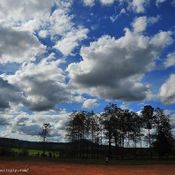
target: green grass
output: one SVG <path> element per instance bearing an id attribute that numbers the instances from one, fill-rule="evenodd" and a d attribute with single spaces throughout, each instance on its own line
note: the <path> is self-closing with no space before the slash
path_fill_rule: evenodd
<path id="1" fill-rule="evenodd" d="M 14 153 L 15 153 L 15 156 L 0 156 L 0 160 L 12 160 L 29 161 L 46 161 L 58 163 L 66 163 L 85 164 L 91 164 L 98 165 L 102 164 L 106 165 L 142 165 L 161 164 L 175 164 L 175 157 L 170 157 L 170 159 L 168 160 L 158 160 L 158 157 L 154 157 L 154 159 L 153 160 L 147 159 L 138 159 L 126 160 L 128 159 L 120 160 L 112 160 L 107 164 L 105 162 L 105 158 L 97 159 L 87 159 L 79 158 L 75 159 L 71 158 L 60 158 L 58 152 L 51 150 L 46 150 L 45 152 L 48 156 L 50 151 L 51 153 L 56 156 L 54 158 L 46 157 L 42 157 L 36 156 L 37 154 L 41 155 L 43 152 L 42 150 L 32 149 L 26 149 L 26 152 L 27 150 L 29 156 L 24 156 L 26 155 L 21 156 L 17 156 L 23 151 L 25 151 L 25 149 L 13 148 L 9 149 Z M 2 149 L 1 147 L 0 149 Z"/>

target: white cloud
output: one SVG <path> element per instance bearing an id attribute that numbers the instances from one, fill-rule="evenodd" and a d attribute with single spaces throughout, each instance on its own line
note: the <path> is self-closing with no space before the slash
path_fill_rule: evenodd
<path id="1" fill-rule="evenodd" d="M 141 13 L 145 11 L 145 6 L 148 2 L 148 0 L 133 0 L 131 4 L 131 5 L 133 9 L 134 10 L 138 13 Z"/>
<path id="2" fill-rule="evenodd" d="M 95 4 L 95 0 L 83 0 L 85 6 L 93 6 Z"/>
<path id="3" fill-rule="evenodd" d="M 18 104 L 22 102 L 23 101 L 23 97 L 21 91 L 15 86 L 11 84 L 7 81 L 0 77 L 0 110 L 3 110 L 10 107 L 10 104 Z"/>
<path id="4" fill-rule="evenodd" d="M 42 124 L 47 122 L 51 124 L 51 127 L 49 136 L 48 140 L 52 141 L 54 140 L 59 141 L 63 141 L 65 138 L 65 125 L 70 114 L 70 113 L 64 110 L 60 110 L 59 112 L 53 111 L 52 110 L 45 112 L 34 112 L 31 114 L 24 112 L 20 109 L 24 106 L 10 106 L 12 107 L 7 110 L 3 111 L 0 111 L 0 124 L 4 124 L 3 127 L 4 125 L 3 129 L 1 126 L 1 131 L 0 136 L 3 137 L 14 138 L 18 138 L 24 140 L 30 140 L 37 141 L 41 140 L 39 134 L 41 130 L 42 126 Z"/>
<path id="5" fill-rule="evenodd" d="M 55 43 L 55 44 L 54 48 L 58 49 L 62 54 L 66 56 L 70 55 L 75 48 L 78 47 L 81 41 L 87 38 L 88 29 L 84 27 L 74 23 L 73 20 L 74 16 L 69 14 L 69 8 L 64 8 L 60 7 L 62 8 L 57 8 L 47 20 L 46 19 L 44 24 L 43 22 L 42 28 L 44 28 L 44 36 L 46 35 L 51 36 L 51 38 Z M 43 33 L 43 30 L 41 30 L 42 33 L 39 32 L 39 35 Z"/>
<path id="6" fill-rule="evenodd" d="M 1 10 L 0 13 L 0 24 L 4 26 L 10 27 L 17 28 L 20 30 L 25 30 L 33 32 L 33 31 L 37 29 L 50 17 L 51 7 L 55 4 L 61 9 L 66 11 L 71 5 L 72 1 L 70 0 L 64 0 L 66 1 L 60 0 L 30 0 L 26 1 L 20 0 L 12 0 L 14 1 L 8 0 L 1 0 L 0 3 Z"/>
<path id="7" fill-rule="evenodd" d="M 175 74 L 171 74 L 169 78 L 164 82 L 164 85 L 163 83 L 160 89 L 159 96 L 162 102 L 167 104 L 171 104 L 175 103 L 175 90 L 174 86 L 175 78 Z"/>
<path id="8" fill-rule="evenodd" d="M 97 0 L 83 0 L 83 2 L 85 6 L 88 6 L 93 7 L 91 6 L 95 5 L 95 1 Z M 114 3 L 116 1 L 114 0 L 99 0 L 102 5 L 110 5 Z"/>
<path id="9" fill-rule="evenodd" d="M 0 44 L 0 63 L 7 63 L 12 62 L 23 63 L 17 72 L 12 76 L 3 75 L 8 81 L 16 87 L 16 85 L 25 96 L 25 104 L 33 110 L 44 110 L 54 108 L 55 104 L 61 102 L 69 100 L 76 100 L 68 93 L 65 81 L 65 76 L 63 70 L 59 67 L 60 61 L 55 61 L 56 59 L 51 55 L 38 63 L 30 63 L 35 60 L 37 55 L 41 54 L 45 48 L 39 41 L 34 34 L 37 32 L 39 37 L 43 38 L 48 37 L 55 43 L 56 43 L 55 48 L 59 49 L 64 55 L 69 55 L 79 45 L 81 41 L 87 37 L 88 29 L 74 23 L 73 20 L 74 16 L 70 14 L 70 9 L 72 2 L 71 0 L 42 0 L 30 0 L 26 2 L 22 0 L 14 0 L 12 3 L 11 0 L 2 0 L 0 3 L 1 12 L 0 10 L 0 35 L 1 39 Z M 51 8 L 54 4 L 57 8 L 51 13 Z"/>
<path id="10" fill-rule="evenodd" d="M 135 18 L 134 23 L 133 21 L 132 25 L 134 32 L 141 32 L 145 31 L 147 27 L 149 24 L 153 24 L 157 22 L 158 22 L 158 21 L 160 18 L 160 16 L 150 17 L 143 16 Z"/>
<path id="11" fill-rule="evenodd" d="M 127 3 L 127 8 L 129 11 L 133 11 L 137 13 L 141 13 L 145 12 L 145 7 L 149 4 L 149 0 L 134 0 L 130 1 L 126 0 L 98 0 L 102 5 L 111 5 L 116 2 L 116 3 L 120 4 L 121 7 L 122 5 L 122 9 Z M 95 1 L 96 0 L 83 0 L 84 4 L 84 5 L 92 7 L 95 3 L 96 2 L 97 4 L 97 0 Z"/>
<path id="12" fill-rule="evenodd" d="M 145 36 L 141 34 L 132 32 L 128 29 L 126 29 L 125 35 L 117 39 L 113 37 L 107 36 L 103 36 L 96 41 L 90 43 L 90 47 L 81 47 L 81 55 L 83 60 L 79 63 L 73 63 L 68 66 L 67 70 L 69 73 L 70 79 L 69 86 L 75 88 L 78 92 L 83 93 L 87 93 L 91 95 L 101 97 L 107 99 L 120 99 L 126 101 L 130 101 L 141 100 L 145 98 L 149 93 L 149 85 L 144 85 L 141 81 L 143 76 L 145 72 L 149 71 L 153 66 L 155 60 L 160 53 L 163 48 L 172 42 L 171 32 L 164 32 L 162 31 L 151 37 Z"/>
<path id="13" fill-rule="evenodd" d="M 151 40 L 152 41 L 150 41 L 153 46 L 158 49 L 161 49 L 165 47 L 173 42 L 173 39 L 171 37 L 172 33 L 171 31 L 165 32 L 166 31 L 161 31 L 155 35 Z"/>
<path id="14" fill-rule="evenodd" d="M 170 53 L 168 54 L 164 63 L 164 66 L 167 68 L 173 66 L 175 66 L 175 52 Z"/>
<path id="15" fill-rule="evenodd" d="M 0 24 L 4 26 L 13 27 L 15 27 L 23 29 L 24 26 L 28 26 L 28 29 L 26 30 L 32 29 L 32 30 L 40 24 L 40 20 L 44 17 L 48 15 L 49 15 L 51 6 L 53 5 L 54 1 L 55 0 L 42 0 L 42 3 L 41 0 L 30 0 L 26 1 L 20 0 L 12 0 L 14 1 L 8 0 L 1 0 L 0 3 L 1 10 L 0 13 Z"/>
<path id="16" fill-rule="evenodd" d="M 69 9 L 61 8 L 57 8 L 59 9 L 56 9 L 48 19 L 48 21 L 47 19 L 43 25 L 43 28 L 45 28 L 49 31 L 48 32 L 51 36 L 58 35 L 62 36 L 63 34 L 63 36 L 73 28 L 74 24 L 74 23 L 72 22 L 73 16 L 68 14 L 69 13 Z"/>
<path id="17" fill-rule="evenodd" d="M 83 97 L 84 96 L 78 95 L 74 95 L 73 97 L 73 101 L 80 103 L 82 103 L 87 99 Z"/>
<path id="18" fill-rule="evenodd" d="M 38 111 L 53 109 L 57 103 L 65 102 L 69 100 L 70 100 L 71 97 L 66 86 L 64 82 L 65 80 L 64 72 L 62 70 L 59 66 L 61 62 L 58 59 L 57 61 L 48 59 L 43 59 L 40 63 L 36 64 L 32 63 L 23 64 L 23 66 L 13 75 L 5 76 L 11 84 L 13 84 L 19 88 L 23 93 L 25 97 L 25 105 L 27 105 L 30 109 Z"/>
<path id="19" fill-rule="evenodd" d="M 87 34 L 88 30 L 76 24 L 72 20 L 74 16 L 70 14 L 70 8 L 72 4 L 72 0 L 65 0 L 67 1 L 59 0 L 43 0 L 41 3 L 41 0 L 31 0 L 27 1 L 19 0 L 14 0 L 12 3 L 11 0 L 2 0 L 0 3 L 1 12 L 0 10 L 0 26 L 3 26 L 3 28 L 8 28 L 12 31 L 17 31 L 13 34 L 13 38 L 10 40 L 14 40 L 19 37 L 20 34 L 22 36 L 26 34 L 25 41 L 32 46 L 37 43 L 35 42 L 31 43 L 33 37 L 36 41 L 36 37 L 33 34 L 37 31 L 40 38 L 50 37 L 56 44 L 55 48 L 59 49 L 61 52 L 67 56 L 69 54 L 74 50 L 74 48 L 78 46 L 81 40 L 85 39 Z M 14 53 L 7 59 L 11 60 L 14 54 L 18 54 L 16 59 L 15 61 L 21 62 L 27 60 L 28 56 L 34 59 L 33 57 L 38 50 L 34 50 L 35 48 L 29 46 L 30 51 L 22 49 L 23 44 L 19 45 L 17 40 L 16 50 L 9 51 L 9 53 Z M 51 9 L 54 4 L 58 7 L 51 13 Z M 19 53 L 17 49 L 21 49 L 25 51 Z M 24 42 L 24 46 L 29 47 L 25 43 Z M 19 34 L 17 37 L 15 37 L 15 34 Z M 4 44 L 3 47 L 7 47 Z M 5 55 L 6 58 L 9 55 Z M 8 35 L 7 33 L 4 37 Z"/>
<path id="20" fill-rule="evenodd" d="M 28 32 L 24 31 L 18 31 L 12 30 L 14 29 L 0 27 L 0 39 L 1 37 L 0 44 L 0 63 L 4 63 L 13 62 L 21 63 L 24 61 L 29 61 L 34 60 L 36 55 L 44 51 L 45 47 L 40 43 L 36 37 Z"/>
<path id="21" fill-rule="evenodd" d="M 136 18 L 132 24 L 134 31 L 135 32 L 141 32 L 145 31 L 145 30 L 147 26 L 147 17 L 145 16 L 140 17 Z"/>
<path id="22" fill-rule="evenodd" d="M 38 34 L 41 38 L 43 38 L 47 37 L 48 32 L 46 31 L 48 30 L 40 30 Z"/>
<path id="23" fill-rule="evenodd" d="M 80 28 L 78 29 L 73 29 L 69 32 L 60 40 L 58 40 L 57 44 L 56 42 L 55 48 L 62 52 L 63 55 L 67 56 L 72 53 L 73 50 L 79 45 L 80 41 L 87 38 L 87 36 L 88 30 L 84 28 Z"/>
<path id="24" fill-rule="evenodd" d="M 113 4 L 115 0 L 100 0 L 100 2 L 104 5 L 108 5 Z"/>
<path id="25" fill-rule="evenodd" d="M 86 100 L 85 100 L 82 106 L 83 108 L 87 108 L 90 109 L 94 108 L 98 106 L 97 99 L 88 99 Z"/>

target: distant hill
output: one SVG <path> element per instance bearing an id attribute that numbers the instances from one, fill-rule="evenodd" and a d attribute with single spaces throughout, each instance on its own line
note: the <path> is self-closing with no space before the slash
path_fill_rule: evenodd
<path id="1" fill-rule="evenodd" d="M 26 141 L 16 139 L 6 138 L 0 138 L 0 147 L 9 147 L 20 148 L 37 149 L 43 149 L 43 142 L 40 142 Z M 60 143 L 50 142 L 46 142 L 45 145 L 45 149 L 50 150 L 60 150 L 68 148 L 71 145 L 68 143 Z"/>
<path id="2" fill-rule="evenodd" d="M 17 139 L 5 138 L 0 138 L 0 147 L 16 148 L 20 148 L 35 149 L 42 150 L 43 148 L 43 142 L 25 141 Z M 98 146 L 98 144 L 92 143 L 91 141 L 87 140 L 81 140 L 77 141 L 73 142 L 75 143 L 67 142 L 46 142 L 45 145 L 45 149 L 48 150 L 65 150 L 67 151 L 72 149 L 70 148 L 74 145 L 75 146 L 80 146 L 82 148 L 88 147 L 92 147 L 97 148 Z M 106 150 L 108 149 L 108 145 L 99 145 L 102 148 L 100 149 Z M 125 150 L 133 150 L 136 148 L 125 148 Z M 136 149 L 143 149 L 147 150 L 149 148 L 138 148 Z M 175 151 L 175 140 L 173 145 L 174 149 Z M 114 145 L 113 147 L 112 145 L 112 149 L 115 149 Z M 120 149 L 119 146 L 118 149 Z"/>

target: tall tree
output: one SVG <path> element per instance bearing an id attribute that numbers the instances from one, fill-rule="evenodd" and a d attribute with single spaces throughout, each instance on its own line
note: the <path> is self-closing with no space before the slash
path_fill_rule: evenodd
<path id="1" fill-rule="evenodd" d="M 147 134 L 148 141 L 148 145 L 150 152 L 151 159 L 152 157 L 151 141 L 151 130 L 153 127 L 153 126 L 155 123 L 154 109 L 151 105 L 147 105 L 145 106 L 144 107 L 142 111 L 143 123 L 144 121 L 145 127 L 144 125 L 145 129 L 149 130 L 148 131 L 148 136 Z"/>
<path id="2" fill-rule="evenodd" d="M 108 156 L 111 156 L 111 150 L 112 138 L 113 134 L 112 121 L 111 119 L 115 117 L 115 115 L 114 110 L 116 106 L 114 104 L 111 104 L 107 105 L 104 109 L 104 113 L 102 115 L 103 119 L 104 117 L 103 123 L 105 131 L 105 135 L 108 141 Z"/>
<path id="3" fill-rule="evenodd" d="M 142 122 L 141 118 L 138 114 L 134 112 L 130 112 L 130 119 L 128 123 L 128 131 L 130 134 L 131 139 L 134 141 L 134 146 L 136 149 L 137 145 L 137 142 L 140 141 L 141 141 L 141 134 Z"/>
<path id="4" fill-rule="evenodd" d="M 83 111 L 77 112 L 76 111 L 71 114 L 68 122 L 67 123 L 67 128 L 66 126 L 67 133 L 67 137 L 71 142 L 73 146 L 72 147 L 75 153 L 75 149 L 74 149 L 76 146 L 76 150 L 77 150 L 80 157 L 81 157 L 82 154 L 81 154 L 83 147 L 80 145 L 84 144 L 84 140 L 85 140 L 87 135 L 86 135 L 88 131 L 87 130 L 87 123 L 86 125 L 87 119 L 87 112 Z"/>
<path id="5" fill-rule="evenodd" d="M 67 128 L 66 126 L 67 132 L 67 138 L 73 142 L 76 141 L 80 140 L 85 138 L 85 131 L 86 127 L 85 129 L 86 116 L 86 112 L 84 111 L 76 112 L 76 111 L 74 112 L 70 115 L 69 120 L 67 123 Z"/>
<path id="6" fill-rule="evenodd" d="M 105 131 L 105 135 L 108 141 L 108 153 L 110 157 L 111 155 L 111 147 L 113 139 L 114 137 L 115 142 L 115 146 L 118 147 L 119 141 L 119 136 L 121 139 L 121 134 L 123 133 L 119 132 L 119 127 L 123 127 L 122 126 L 121 122 L 120 124 L 118 118 L 121 117 L 122 113 L 122 109 L 118 108 L 116 104 L 110 104 L 105 107 L 104 112 L 102 115 L 103 119 L 103 123 Z"/>
<path id="7" fill-rule="evenodd" d="M 171 151 L 173 144 L 173 137 L 171 132 L 171 128 L 168 116 L 166 115 L 165 115 L 164 111 L 159 108 L 157 108 L 156 111 L 157 128 L 157 135 L 156 139 L 155 146 L 158 152 L 160 157 L 167 155 L 168 155 L 172 152 Z"/>
<path id="8" fill-rule="evenodd" d="M 91 156 L 95 157 L 93 156 L 98 156 L 99 152 L 100 136 L 100 123 L 99 118 L 93 111 L 89 113 L 87 113 L 87 117 L 86 122 L 87 127 L 86 127 L 88 132 L 86 133 L 88 133 L 88 137 L 87 138 L 91 143 L 91 153 L 93 153 L 93 155 Z"/>
<path id="9" fill-rule="evenodd" d="M 46 140 L 49 134 L 50 129 L 51 127 L 50 123 L 43 123 L 42 129 L 40 135 L 42 137 L 43 143 L 43 155 L 45 155 L 46 144 Z"/>

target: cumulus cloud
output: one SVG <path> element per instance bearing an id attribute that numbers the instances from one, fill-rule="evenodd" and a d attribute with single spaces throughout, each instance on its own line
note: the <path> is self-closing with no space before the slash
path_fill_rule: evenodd
<path id="1" fill-rule="evenodd" d="M 171 52 L 173 53 L 169 53 L 166 58 L 164 64 L 165 67 L 167 68 L 173 66 L 175 66 L 175 52 Z"/>
<path id="2" fill-rule="evenodd" d="M 38 34 L 40 36 L 38 37 L 45 38 L 46 38 L 48 33 L 47 30 L 40 30 Z"/>
<path id="3" fill-rule="evenodd" d="M 29 61 L 34 60 L 34 58 L 36 55 L 44 50 L 44 46 L 40 43 L 36 37 L 28 32 L 24 32 L 18 31 L 12 30 L 14 29 L 0 27 L 0 39 L 1 37 L 0 44 L 0 63 L 4 63 L 13 62 L 21 63 L 24 61 Z"/>
<path id="4" fill-rule="evenodd" d="M 134 32 L 142 32 L 146 29 L 147 25 L 147 17 L 145 16 L 141 17 L 139 17 L 135 19 L 132 25 L 133 26 Z"/>
<path id="5" fill-rule="evenodd" d="M 93 6 L 95 4 L 95 0 L 85 0 L 83 1 L 85 6 Z"/>
<path id="6" fill-rule="evenodd" d="M 115 0 L 100 0 L 100 2 L 104 5 L 108 5 L 113 4 Z"/>
<path id="7" fill-rule="evenodd" d="M 36 31 L 37 30 L 42 30 L 46 29 L 51 31 L 47 31 L 54 34 L 53 35 L 62 33 L 66 30 L 70 28 L 72 24 L 71 19 L 73 18 L 68 13 L 72 3 L 72 0 L 29 0 L 24 2 L 23 0 L 3 0 L 1 1 L 0 2 L 0 25 L 3 26 L 18 30 L 19 31 L 28 31 L 32 33 Z M 55 6 L 56 8 L 52 13 L 52 11 L 51 7 Z"/>
<path id="8" fill-rule="evenodd" d="M 85 98 L 81 95 L 74 95 L 73 97 L 73 101 L 80 103 L 82 103 L 87 99 Z"/>
<path id="9" fill-rule="evenodd" d="M 33 125 L 25 126 L 18 126 L 20 127 L 16 126 L 19 128 L 17 128 L 19 133 L 28 135 L 35 136 L 35 135 L 38 136 L 41 131 L 41 126 L 40 126 L 37 124 L 31 124 Z"/>
<path id="10" fill-rule="evenodd" d="M 172 33 L 171 31 L 165 32 L 166 31 L 161 31 L 158 33 L 152 38 L 151 38 L 150 42 L 152 46 L 153 45 L 155 48 L 155 49 L 159 50 L 157 49 L 162 49 L 173 42 L 173 41 L 172 37 L 169 37 L 173 34 Z"/>
<path id="11" fill-rule="evenodd" d="M 55 44 L 54 48 L 58 49 L 62 54 L 66 56 L 70 55 L 75 48 L 79 45 L 81 41 L 87 38 L 88 29 L 82 26 L 75 24 L 73 21 L 74 16 L 69 14 L 69 6 L 66 6 L 64 3 L 64 7 L 62 4 L 61 8 L 58 7 L 48 18 L 43 24 L 42 27 L 45 30 L 41 30 L 39 33 L 39 36 L 43 37 L 43 33 L 45 38 L 45 36 L 50 36 L 51 38 L 55 43 Z"/>
<path id="12" fill-rule="evenodd" d="M 14 103 L 16 104 L 21 103 L 19 102 L 23 101 L 23 99 L 21 91 L 15 86 L 11 84 L 7 81 L 2 78 L 0 78 L 0 110 L 3 110 L 10 107 L 10 103 Z"/>
<path id="13" fill-rule="evenodd" d="M 8 61 L 12 59 L 19 62 L 25 61 L 30 58 L 35 59 L 33 58 L 38 52 L 42 52 L 39 49 L 40 44 L 37 40 L 33 33 L 38 32 L 38 36 L 42 38 L 49 37 L 55 44 L 55 48 L 57 49 L 65 55 L 69 55 L 73 51 L 75 47 L 77 47 L 81 40 L 85 39 L 88 32 L 88 30 L 82 26 L 76 25 L 73 21 L 73 15 L 70 14 L 70 9 L 72 2 L 71 0 L 65 0 L 67 1 L 59 0 L 45 0 L 41 2 L 41 0 L 30 0 L 26 2 L 19 0 L 20 1 L 14 0 L 12 4 L 10 0 L 4 0 L 0 2 L 1 11 L 0 12 L 0 25 L 15 32 L 11 33 L 5 33 L 1 32 L 4 37 L 10 35 L 9 43 L 2 43 L 2 49 L 7 47 L 5 44 L 13 43 L 14 50 L 8 50 L 8 53 L 13 53 L 13 55 L 4 55 L 4 57 Z M 51 9 L 54 5 L 57 8 L 51 13 Z M 16 42 L 16 38 L 22 39 Z M 19 52 L 21 48 L 22 52 Z M 15 42 L 17 45 L 14 45 Z"/>
<path id="14" fill-rule="evenodd" d="M 143 16 L 135 18 L 134 23 L 133 21 L 132 25 L 134 32 L 141 32 L 145 31 L 147 27 L 149 24 L 153 24 L 159 21 L 160 17 L 161 16 L 150 17 Z"/>
<path id="15" fill-rule="evenodd" d="M 133 0 L 131 4 L 131 5 L 133 9 L 134 10 L 138 13 L 141 13 L 145 11 L 145 7 L 148 2 L 148 0 Z"/>
<path id="16" fill-rule="evenodd" d="M 36 28 L 38 28 L 41 23 L 42 20 L 40 19 L 45 19 L 42 17 L 46 17 L 50 13 L 50 9 L 54 2 L 54 0 L 45 0 L 41 2 L 41 0 L 33 0 L 25 1 L 25 2 L 22 0 L 12 0 L 14 1 L 8 0 L 2 0 L 1 2 L 0 0 L 0 5 L 1 9 L 0 14 L 0 24 L 3 26 L 14 28 L 17 28 L 21 30 L 25 30 L 33 32 Z"/>
<path id="17" fill-rule="evenodd" d="M 1 10 L 0 13 L 0 23 L 1 25 L 20 29 L 21 30 L 25 30 L 33 32 L 35 30 L 47 19 L 49 18 L 51 11 L 51 6 L 56 5 L 62 9 L 66 9 L 70 6 L 71 2 L 71 0 L 64 0 L 66 1 L 60 0 L 29 0 L 24 2 L 23 0 L 12 0 L 14 1 L 8 0 L 1 0 L 0 3 Z"/>
<path id="18" fill-rule="evenodd" d="M 82 28 L 78 28 L 80 29 L 74 29 L 69 32 L 60 40 L 58 40 L 57 44 L 56 42 L 55 48 L 62 52 L 63 55 L 67 56 L 72 53 L 73 50 L 78 46 L 80 41 L 87 38 L 88 29 Z"/>
<path id="19" fill-rule="evenodd" d="M 6 77 L 9 81 L 10 82 L 18 87 L 23 93 L 25 97 L 25 104 L 30 107 L 30 109 L 38 111 L 43 110 L 47 110 L 53 108 L 58 103 L 67 101 L 70 97 L 68 91 L 64 82 L 65 78 L 64 73 L 60 67 L 59 69 L 59 64 L 61 64 L 60 60 L 54 61 L 56 60 L 44 59 L 42 61 L 37 64 L 32 63 L 28 63 L 24 64 L 23 65 L 14 75 L 6 76 Z"/>
<path id="20" fill-rule="evenodd" d="M 57 35 L 63 36 L 73 28 L 74 24 L 72 21 L 73 17 L 73 16 L 69 14 L 69 8 L 62 6 L 64 7 L 60 6 L 62 7 L 56 9 L 47 19 L 46 17 L 44 24 L 43 22 L 42 28 L 47 29 L 48 34 L 52 36 Z"/>
<path id="21" fill-rule="evenodd" d="M 167 104 L 171 104 L 175 103 L 175 91 L 174 86 L 175 78 L 175 74 L 171 74 L 169 78 L 163 83 L 160 89 L 159 96 L 162 102 Z"/>
<path id="22" fill-rule="evenodd" d="M 7 119 L 1 116 L 0 119 L 0 126 L 4 126 L 9 125 L 9 123 Z"/>
<path id="23" fill-rule="evenodd" d="M 82 106 L 84 108 L 90 109 L 94 108 L 98 106 L 97 99 L 89 99 L 85 100 Z"/>
<path id="24" fill-rule="evenodd" d="M 149 86 L 142 83 L 141 80 L 145 72 L 150 70 L 154 66 L 154 61 L 159 54 L 162 49 L 166 46 L 172 42 L 171 32 L 165 32 L 161 31 L 155 35 L 151 37 L 145 36 L 141 34 L 132 32 L 128 29 L 125 30 L 125 35 L 117 39 L 113 37 L 107 36 L 103 36 L 96 41 L 90 43 L 90 47 L 81 47 L 81 55 L 83 60 L 79 63 L 73 63 L 68 66 L 67 70 L 69 73 L 70 79 L 69 86 L 75 88 L 78 92 L 82 93 L 86 93 L 103 98 L 110 99 L 119 99 L 127 101 L 133 101 L 142 100 L 146 97 L 149 92 Z"/>
<path id="25" fill-rule="evenodd" d="M 38 134 L 44 122 L 49 122 L 52 126 L 50 138 L 57 140 L 59 139 L 63 140 L 65 135 L 64 130 L 69 113 L 65 111 L 56 111 L 57 105 L 63 102 L 70 102 L 74 101 L 82 104 L 82 108 L 93 108 L 98 105 L 98 101 L 94 97 L 87 99 L 82 95 L 85 93 L 95 96 L 107 99 L 120 99 L 126 101 L 131 101 L 142 100 L 150 96 L 149 85 L 142 82 L 142 79 L 145 73 L 153 68 L 154 64 L 154 60 L 158 57 L 163 48 L 172 42 L 171 33 L 162 31 L 153 36 L 148 37 L 143 34 L 149 24 L 153 24 L 159 20 L 159 16 L 153 17 L 148 17 L 144 16 L 136 18 L 132 25 L 132 31 L 126 28 L 124 36 L 117 38 L 106 35 L 101 37 L 95 41 L 91 42 L 89 46 L 81 48 L 82 61 L 77 63 L 70 64 L 67 69 L 69 77 L 66 77 L 67 73 L 61 67 L 61 61 L 51 55 L 47 58 L 40 58 L 36 60 L 36 57 L 45 51 L 45 48 L 36 37 L 45 38 L 52 41 L 52 49 L 60 51 L 64 56 L 68 56 L 72 54 L 75 48 L 79 48 L 81 41 L 87 38 L 89 30 L 83 26 L 75 22 L 74 17 L 71 13 L 72 0 L 30 0 L 26 1 L 20 0 L 0 0 L 0 64 L 5 64 L 13 62 L 19 63 L 19 68 L 14 75 L 7 75 L 2 72 L 0 80 L 0 125 L 6 128 L 0 134 L 7 137 L 30 138 L 38 137 Z M 145 8 L 149 4 L 149 0 L 134 0 L 130 1 L 124 0 L 82 0 L 86 6 L 92 6 L 96 3 L 100 3 L 105 6 L 109 6 L 116 2 L 121 10 L 119 14 L 110 18 L 114 22 L 120 15 L 129 11 L 140 13 L 145 12 Z M 166 103 L 174 103 L 175 99 L 172 85 L 174 81 L 174 75 L 171 75 L 169 79 L 162 85 L 160 92 L 161 100 Z M 175 63 L 173 54 L 168 54 L 165 64 L 165 68 L 171 66 Z M 24 112 L 24 108 L 27 112 L 29 108 L 31 113 Z M 159 0 L 159 3 L 164 2 Z"/>
<path id="26" fill-rule="evenodd" d="M 99 0 L 99 2 L 103 5 L 110 5 L 114 3 L 116 1 L 114 0 Z M 84 5 L 92 7 L 94 4 L 95 6 L 95 0 L 83 0 Z"/>
<path id="27" fill-rule="evenodd" d="M 70 114 L 70 113 L 63 109 L 59 111 L 53 111 L 53 110 L 38 112 L 34 112 L 30 114 L 21 110 L 22 107 L 23 109 L 23 106 L 16 106 L 12 105 L 11 108 L 8 109 L 4 111 L 0 111 L 0 125 L 3 124 L 3 127 L 1 127 L 1 131 L 0 135 L 1 137 L 16 138 L 28 140 L 32 140 L 37 141 L 41 140 L 39 133 L 41 132 L 42 127 L 43 123 L 50 123 L 51 125 L 50 132 L 48 140 L 63 141 L 65 138 L 65 126 L 67 121 Z"/>
<path id="28" fill-rule="evenodd" d="M 130 1 L 126 0 L 99 0 L 99 2 L 103 5 L 111 5 L 116 2 L 120 4 L 120 5 L 124 5 L 127 4 L 127 9 L 130 10 L 131 10 L 137 13 L 143 13 L 145 11 L 145 7 L 149 4 L 149 0 L 134 0 Z M 90 6 L 90 7 L 94 5 L 95 4 L 95 0 L 83 0 L 83 1 L 86 6 Z"/>

